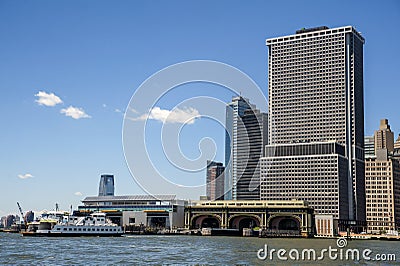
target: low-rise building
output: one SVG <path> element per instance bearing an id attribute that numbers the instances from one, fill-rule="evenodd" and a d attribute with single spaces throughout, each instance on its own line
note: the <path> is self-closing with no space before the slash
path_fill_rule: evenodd
<path id="1" fill-rule="evenodd" d="M 108 218 L 122 226 L 141 226 L 153 228 L 161 228 L 170 229 L 183 227 L 184 215 L 184 209 L 185 201 L 176 199 L 176 195 L 128 195 L 124 196 L 93 196 L 87 197 L 82 201 L 83 205 L 78 207 L 79 212 L 90 212 L 99 211 L 107 213 Z"/>
<path id="2" fill-rule="evenodd" d="M 245 228 L 260 229 L 267 234 L 271 234 L 276 236 L 280 234 L 289 234 L 293 236 L 299 236 L 308 237 L 314 235 L 314 212 L 313 208 L 309 206 L 308 202 L 300 200 L 274 201 L 260 200 L 226 200 L 222 201 L 194 201 L 185 208 L 185 227 L 189 229 L 214 228 L 236 230 L 241 231 Z"/>

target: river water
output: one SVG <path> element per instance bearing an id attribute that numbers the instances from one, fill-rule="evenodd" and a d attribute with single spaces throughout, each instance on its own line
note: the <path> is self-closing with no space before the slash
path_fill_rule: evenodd
<path id="1" fill-rule="evenodd" d="M 305 265 L 400 265 L 400 241 L 356 240 L 348 241 L 347 246 L 339 249 L 335 239 L 277 239 L 207 236 L 134 236 L 115 238 L 83 237 L 71 238 L 23 237 L 18 234 L 0 233 L 0 265 L 136 265 Z M 332 251 L 330 259 L 328 252 L 323 253 L 323 260 L 314 260 L 305 253 L 305 261 L 301 256 L 303 249 L 316 249 L 316 258 L 321 257 L 321 250 L 330 248 L 338 250 Z M 278 258 L 276 251 L 272 253 L 272 257 L 263 258 L 266 244 L 269 255 L 272 249 L 283 249 L 287 251 L 280 257 L 288 259 L 284 260 Z M 355 260 L 349 254 L 349 261 L 344 254 L 349 249 L 358 249 L 361 257 L 359 261 Z M 373 261 L 378 253 L 381 257 L 390 257 L 392 253 L 396 256 L 396 260 L 382 262 Z M 362 259 L 362 252 L 367 249 L 371 249 L 371 253 L 367 254 L 371 260 Z M 299 250 L 299 260 L 296 259 L 296 253 L 293 249 Z M 344 253 L 340 260 L 340 249 Z M 257 257 L 258 252 L 261 259 Z"/>

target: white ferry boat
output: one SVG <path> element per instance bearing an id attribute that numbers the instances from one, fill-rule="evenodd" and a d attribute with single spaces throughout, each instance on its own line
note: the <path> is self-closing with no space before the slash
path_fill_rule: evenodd
<path id="1" fill-rule="evenodd" d="M 42 217 L 36 229 L 32 231 L 20 232 L 25 236 L 49 236 L 54 237 L 89 236 L 120 236 L 124 233 L 122 227 L 113 223 L 108 219 L 106 217 L 105 213 L 94 213 L 89 216 L 77 216 L 63 215 L 61 218 L 59 215 Z"/>

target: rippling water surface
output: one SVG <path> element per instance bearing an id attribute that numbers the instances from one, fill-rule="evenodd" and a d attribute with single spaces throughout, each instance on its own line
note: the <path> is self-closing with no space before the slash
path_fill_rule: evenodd
<path id="1" fill-rule="evenodd" d="M 326 254 L 324 261 L 296 261 L 292 260 L 284 261 L 278 260 L 275 253 L 272 261 L 268 259 L 264 260 L 257 259 L 257 251 L 267 244 L 269 249 L 284 249 L 288 251 L 292 249 L 314 249 L 319 251 L 330 246 L 337 249 L 336 240 L 324 239 L 268 239 L 233 237 L 177 236 L 135 236 L 115 238 L 86 237 L 70 238 L 24 237 L 18 234 L 0 233 L 0 265 L 116 265 L 278 265 L 355 265 L 377 265 L 377 261 L 363 261 L 330 260 Z M 392 264 L 393 265 L 400 264 L 400 241 L 349 241 L 346 248 L 363 250 L 367 248 L 372 250 L 373 254 L 395 254 L 398 262 L 381 262 L 380 265 Z"/>

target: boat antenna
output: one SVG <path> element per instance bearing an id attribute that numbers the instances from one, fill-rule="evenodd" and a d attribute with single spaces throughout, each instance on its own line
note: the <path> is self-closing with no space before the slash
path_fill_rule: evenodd
<path id="1" fill-rule="evenodd" d="M 55 205 L 55 211 L 58 211 L 59 210 L 59 206 L 57 202 Z"/>

